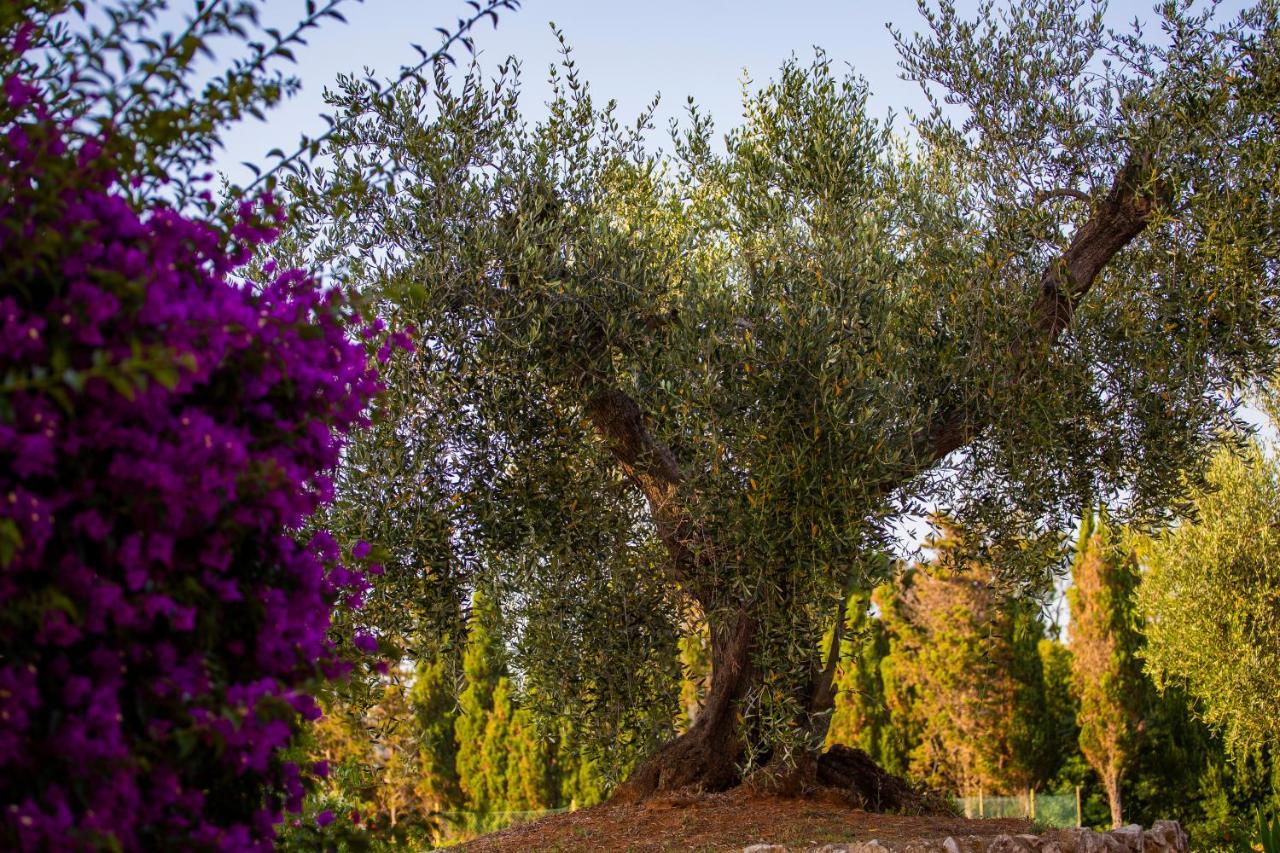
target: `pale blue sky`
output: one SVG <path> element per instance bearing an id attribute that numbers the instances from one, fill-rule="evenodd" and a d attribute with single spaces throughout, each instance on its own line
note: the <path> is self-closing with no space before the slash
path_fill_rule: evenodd
<path id="1" fill-rule="evenodd" d="M 547 24 L 554 19 L 574 48 L 579 69 L 598 97 L 617 99 L 622 120 L 632 119 L 656 93 L 662 95 L 655 141 L 665 141 L 667 117 L 681 113 L 689 94 L 725 129 L 737 122 L 744 69 L 756 81 L 766 81 L 791 52 L 807 59 L 815 45 L 823 47 L 834 61 L 849 64 L 870 82 L 874 113 L 923 106 L 919 88 L 898 78 L 897 54 L 885 23 L 911 33 L 921 21 L 914 0 L 813 0 L 807 3 L 782 0 L 654 0 L 644 3 L 580 0 L 527 0 L 518 12 L 504 14 L 496 31 L 485 23 L 474 36 L 484 66 L 491 69 L 510 54 L 523 62 L 526 110 L 535 115 L 546 94 L 546 68 L 556 60 L 558 45 Z M 273 112 L 266 124 L 249 121 L 230 132 L 220 165 L 236 180 L 248 177 L 239 161 L 265 162 L 264 153 L 272 148 L 293 149 L 300 133 L 321 131 L 322 91 L 341 72 L 371 68 L 385 79 L 416 58 L 411 41 L 432 48 L 440 42 L 434 27 L 448 25 L 468 8 L 459 0 L 368 0 L 345 9 L 349 24 L 331 22 L 310 37 L 311 45 L 297 52 L 304 91 L 299 97 Z M 1108 22 L 1119 27 L 1136 17 L 1152 21 L 1154 0 L 1113 0 L 1108 11 Z M 284 25 L 296 19 L 303 0 L 270 0 L 267 23 Z M 976 0 L 957 0 L 958 8 L 972 13 Z M 1223 6 L 1231 12 L 1245 4 L 1231 0 Z"/>

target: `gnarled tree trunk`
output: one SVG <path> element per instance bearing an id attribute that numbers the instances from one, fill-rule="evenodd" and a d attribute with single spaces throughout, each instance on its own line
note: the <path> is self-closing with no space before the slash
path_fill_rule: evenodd
<path id="1" fill-rule="evenodd" d="M 744 610 L 722 628 L 712 630 L 711 643 L 712 670 L 710 687 L 703 705 L 691 727 L 640 764 L 615 795 L 622 799 L 640 799 L 657 792 L 694 788 L 706 791 L 721 791 L 741 783 L 740 763 L 745 749 L 738 704 L 759 675 L 752 662 L 757 626 L 756 620 Z"/>

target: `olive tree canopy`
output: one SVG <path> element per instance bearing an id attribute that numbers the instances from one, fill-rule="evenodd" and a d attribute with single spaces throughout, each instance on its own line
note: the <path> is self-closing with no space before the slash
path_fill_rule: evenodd
<path id="1" fill-rule="evenodd" d="M 693 783 L 724 789 L 753 767 L 812 769 L 831 705 L 832 664 L 815 651 L 849 590 L 879 582 L 896 521 L 927 506 L 942 506 L 975 531 L 1012 582 L 1030 580 L 1079 509 L 1121 497 L 1129 515 L 1152 518 L 1178 506 L 1215 441 L 1236 431 L 1237 391 L 1276 367 L 1280 43 L 1276 3 L 1265 2 L 1227 23 L 1170 2 L 1158 37 L 1107 31 L 1099 7 L 1076 0 L 1014 0 L 966 22 L 946 3 L 923 7 L 923 34 L 897 37 L 904 70 L 939 102 L 903 132 L 868 114 L 866 85 L 824 57 L 786 63 L 772 82 L 745 96 L 742 122 L 718 140 L 710 119 L 692 105 L 664 154 L 646 146 L 648 115 L 628 126 L 593 98 L 566 51 L 545 120 L 522 119 L 516 63 L 487 80 L 476 70 L 382 98 L 346 79 L 331 168 L 296 188 L 314 252 L 340 275 L 360 280 L 393 325 L 414 329 L 417 353 L 393 359 L 385 420 L 351 454 L 343 488 L 352 525 L 372 531 L 392 557 L 382 599 L 394 608 L 396 591 L 496 589 L 519 627 L 516 663 L 533 702 L 583 716 L 585 728 L 614 744 L 643 746 L 658 728 L 643 710 L 670 693 L 676 636 L 691 612 L 710 625 L 713 675 L 695 725 L 640 764 L 624 790 L 638 795 Z"/>
<path id="2" fill-rule="evenodd" d="M 1280 482 L 1276 461 L 1255 445 L 1242 455 L 1220 451 L 1208 472 L 1209 487 L 1195 497 L 1195 516 L 1163 536 L 1143 542 L 1147 568 L 1136 597 L 1146 621 L 1147 648 L 1143 652 L 1147 668 L 1161 687 L 1171 683 L 1186 686 L 1207 722 L 1222 731 L 1228 744 L 1239 754 L 1280 746 L 1280 722 L 1277 718 L 1277 697 L 1280 691 Z"/>

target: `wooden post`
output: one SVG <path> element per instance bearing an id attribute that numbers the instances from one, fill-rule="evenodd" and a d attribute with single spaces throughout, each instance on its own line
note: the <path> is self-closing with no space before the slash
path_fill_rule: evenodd
<path id="1" fill-rule="evenodd" d="M 980 786 L 978 790 L 978 795 L 979 817 L 985 817 L 984 796 L 983 788 Z"/>
<path id="2" fill-rule="evenodd" d="M 1081 787 L 1077 785 L 1075 789 L 1076 797 L 1077 827 L 1081 827 L 1082 825 L 1081 791 Z"/>
<path id="3" fill-rule="evenodd" d="M 1034 788 L 1029 788 L 1029 801 L 1030 819 L 1035 820 L 1036 818 L 1036 794 Z"/>

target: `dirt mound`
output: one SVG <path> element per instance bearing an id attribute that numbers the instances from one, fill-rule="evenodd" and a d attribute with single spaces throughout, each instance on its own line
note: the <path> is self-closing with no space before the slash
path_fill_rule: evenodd
<path id="1" fill-rule="evenodd" d="M 739 788 L 718 794 L 654 797 L 639 803 L 607 803 L 591 808 L 548 817 L 473 840 L 459 848 L 470 853 L 494 853 L 498 851 L 673 851 L 678 850 L 737 851 L 756 843 L 807 846 L 878 839 L 886 843 L 927 837 L 986 836 L 1031 832 L 1031 822 L 1017 819 L 968 820 L 950 816 L 872 813 L 851 804 L 844 783 L 840 790 L 826 789 L 806 798 L 786 798 L 764 795 Z M 878 794 L 886 797 L 887 787 Z"/>

